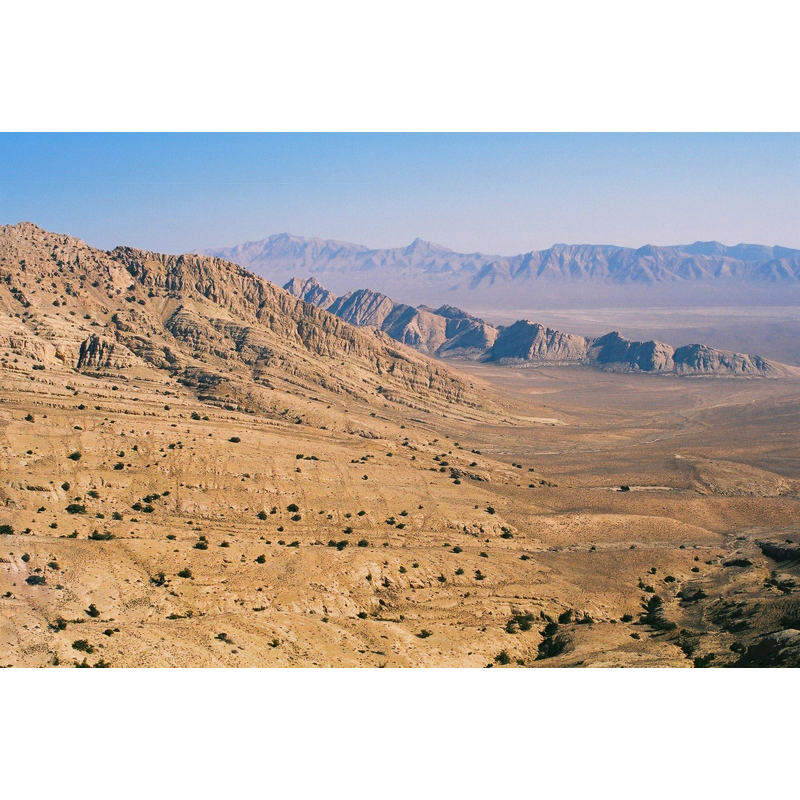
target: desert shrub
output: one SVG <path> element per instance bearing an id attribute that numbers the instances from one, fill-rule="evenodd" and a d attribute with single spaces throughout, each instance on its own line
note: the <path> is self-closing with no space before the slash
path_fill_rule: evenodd
<path id="1" fill-rule="evenodd" d="M 150 580 L 153 584 L 160 587 L 165 585 L 167 582 L 164 572 L 159 572 L 156 577 L 151 577 Z"/>
<path id="2" fill-rule="evenodd" d="M 94 618 L 98 617 L 102 614 L 96 607 L 94 603 L 90 604 L 88 609 L 85 610 L 85 612 L 89 617 Z"/>
<path id="3" fill-rule="evenodd" d="M 444 583 L 446 582 L 446 578 L 444 575 L 440 574 L 437 578 L 437 581 L 441 582 L 439 583 Z"/>
<path id="4" fill-rule="evenodd" d="M 208 543 L 205 541 L 199 541 L 194 544 L 194 549 L 203 550 L 207 550 L 208 548 Z"/>
<path id="5" fill-rule="evenodd" d="M 621 485 L 619 489 L 620 492 L 626 492 L 630 491 L 630 486 L 628 485 Z"/>
<path id="6" fill-rule="evenodd" d="M 96 529 L 87 537 L 89 540 L 100 541 L 106 541 L 116 538 L 111 533 L 107 532 L 100 532 Z"/>
<path id="7" fill-rule="evenodd" d="M 229 441 L 233 443 L 240 443 L 241 441 L 240 437 L 234 436 L 232 437 L 230 437 Z"/>
<path id="8" fill-rule="evenodd" d="M 489 505 L 485 511 L 491 515 L 495 514 L 496 512 L 494 508 L 490 506 Z"/>
<path id="9" fill-rule="evenodd" d="M 197 412 L 192 412 L 190 416 L 192 420 L 197 421 L 201 420 L 201 415 Z"/>
<path id="10" fill-rule="evenodd" d="M 39 575 L 34 575 L 27 577 L 25 582 L 29 585 L 33 586 L 46 584 L 46 581 L 44 577 Z"/>
<path id="11" fill-rule="evenodd" d="M 422 629 L 417 635 L 417 637 L 422 639 L 427 638 L 433 635 L 431 631 L 426 629 Z"/>
<path id="12" fill-rule="evenodd" d="M 67 458 L 76 462 L 81 459 L 81 453 L 76 451 L 67 456 Z"/>
<path id="13" fill-rule="evenodd" d="M 361 517 L 365 515 L 367 513 L 363 510 L 359 510 L 361 511 L 357 512 L 357 516 Z"/>
<path id="14" fill-rule="evenodd" d="M 263 510 L 259 512 L 258 511 L 257 518 L 261 520 L 266 520 L 268 517 L 267 513 Z"/>
<path id="15" fill-rule="evenodd" d="M 457 554 L 463 552 L 462 548 L 458 547 L 460 546 L 455 546 L 454 548 L 453 546 L 452 552 Z"/>
<path id="16" fill-rule="evenodd" d="M 367 619 L 368 616 L 367 613 L 362 611 L 363 612 L 359 612 L 357 615 L 359 619 Z"/>
<path id="17" fill-rule="evenodd" d="M 13 527 L 9 524 L 2 524 L 0 527 L 0 535 L 13 535 L 14 531 Z"/>
<path id="18" fill-rule="evenodd" d="M 24 419 L 29 422 L 34 422 L 34 417 L 29 412 Z"/>
<path id="19" fill-rule="evenodd" d="M 570 624 L 573 620 L 573 612 L 570 608 L 560 614 L 557 621 L 561 624 Z"/>
<path id="20" fill-rule="evenodd" d="M 178 577 L 186 579 L 191 579 L 193 576 L 191 571 L 189 568 L 185 568 L 177 573 Z"/>
<path id="21" fill-rule="evenodd" d="M 255 560 L 256 563 L 260 564 L 264 564 L 267 560 L 265 555 L 261 553 Z"/>
<path id="22" fill-rule="evenodd" d="M 72 644 L 72 648 L 80 652 L 84 652 L 90 654 L 94 652 L 94 648 L 89 644 L 88 640 L 81 639 L 75 640 Z"/>
<path id="23" fill-rule="evenodd" d="M 667 583 L 671 583 L 676 581 L 675 577 L 671 575 L 667 575 L 666 577 L 665 575 L 664 582 Z"/>
<path id="24" fill-rule="evenodd" d="M 116 511 L 112 513 L 112 519 L 116 521 L 120 521 L 124 519 L 121 513 L 117 511 Z"/>
<path id="25" fill-rule="evenodd" d="M 118 471 L 123 470 L 125 466 L 123 462 L 117 462 L 116 464 L 115 462 L 113 469 Z"/>
<path id="26" fill-rule="evenodd" d="M 475 580 L 481 581 L 485 579 L 486 576 L 480 571 L 482 570 L 476 570 L 475 573 Z"/>
<path id="27" fill-rule="evenodd" d="M 71 486 L 69 482 L 63 482 L 61 486 L 62 490 L 66 491 L 65 492 L 70 490 Z"/>
<path id="28" fill-rule="evenodd" d="M 488 558 L 488 554 L 484 551 L 483 551 L 479 553 L 479 556 L 484 558 Z"/>
<path id="29" fill-rule="evenodd" d="M 226 541 L 222 541 L 219 545 L 219 547 L 226 548 L 227 548 L 230 546 L 228 542 Z M 268 544 L 270 543 L 268 542 L 267 542 Z"/>
<path id="30" fill-rule="evenodd" d="M 407 571 L 407 569 L 403 566 L 401 565 L 398 570 L 400 574 L 405 574 Z"/>
<path id="31" fill-rule="evenodd" d="M 357 546 L 360 547 L 369 547 L 369 543 L 367 539 L 362 539 L 358 541 Z"/>
<path id="32" fill-rule="evenodd" d="M 623 614 L 621 618 L 621 622 L 626 623 L 632 622 L 633 621 L 633 617 L 631 614 L 627 613 Z"/>
<path id="33" fill-rule="evenodd" d="M 297 540 L 295 540 L 290 543 L 286 546 L 296 548 L 300 547 L 300 542 Z"/>
<path id="34" fill-rule="evenodd" d="M 709 667 L 711 663 L 716 657 L 714 653 L 709 653 L 704 656 L 694 658 L 693 663 L 695 668 L 705 668 Z"/>
<path id="35" fill-rule="evenodd" d="M 455 574 L 458 575 L 462 575 L 464 574 L 464 570 L 463 568 L 459 568 L 455 570 Z"/>
<path id="36" fill-rule="evenodd" d="M 66 507 L 65 511 L 70 514 L 86 514 L 86 509 L 85 505 L 77 503 L 71 503 Z"/>
<path id="37" fill-rule="evenodd" d="M 291 521 L 296 522 L 301 520 L 302 518 L 303 517 L 299 514 L 295 514 L 291 517 Z"/>
<path id="38" fill-rule="evenodd" d="M 502 650 L 494 658 L 495 662 L 501 665 L 506 665 L 511 663 L 511 659 L 509 655 L 506 650 Z"/>

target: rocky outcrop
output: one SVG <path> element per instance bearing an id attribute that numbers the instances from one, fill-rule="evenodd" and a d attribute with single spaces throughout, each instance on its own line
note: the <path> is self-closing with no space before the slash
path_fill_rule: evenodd
<path id="1" fill-rule="evenodd" d="M 534 366 L 543 365 L 582 364 L 613 372 L 636 372 L 684 375 L 775 377 L 800 374 L 800 370 L 754 356 L 718 350 L 703 345 L 695 344 L 676 348 L 665 343 L 654 341 L 641 342 L 628 340 L 616 331 L 597 338 L 586 338 L 563 333 L 526 320 L 501 329 L 493 348 L 488 354 L 488 360 Z"/>
<path id="2" fill-rule="evenodd" d="M 588 359 L 589 339 L 560 332 L 526 320 L 521 320 L 509 326 L 501 329 L 490 353 L 490 360 L 502 362 L 517 362 L 557 364 L 586 364 Z"/>
<path id="3" fill-rule="evenodd" d="M 800 630 L 792 629 L 785 629 L 768 635 L 746 650 L 734 666 L 739 667 L 800 667 Z"/>

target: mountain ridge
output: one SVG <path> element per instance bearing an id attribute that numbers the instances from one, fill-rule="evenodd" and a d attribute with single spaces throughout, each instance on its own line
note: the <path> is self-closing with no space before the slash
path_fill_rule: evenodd
<path id="1" fill-rule="evenodd" d="M 378 328 L 393 338 L 430 355 L 442 358 L 460 358 L 520 365 L 585 365 L 608 371 L 630 371 L 679 375 L 752 376 L 773 377 L 800 374 L 800 370 L 756 356 L 715 349 L 701 344 L 691 344 L 677 347 L 653 340 L 644 342 L 629 340 L 616 331 L 597 337 L 585 337 L 559 331 L 529 320 L 520 320 L 508 326 L 495 327 L 459 309 L 446 305 L 436 309 L 397 303 L 387 296 L 368 289 L 352 291 L 338 298 L 313 278 L 303 279 L 295 277 L 283 287 L 308 302 L 324 304 L 327 310 L 356 325 Z"/>
<path id="2" fill-rule="evenodd" d="M 542 279 L 610 282 L 616 284 L 642 283 L 647 284 L 724 280 L 751 282 L 800 282 L 800 249 L 744 243 L 727 246 L 715 241 L 665 246 L 646 245 L 640 248 L 586 244 L 555 244 L 549 248 L 508 256 L 475 253 L 465 254 L 419 239 L 404 247 L 374 249 L 337 240 L 314 239 L 278 233 L 265 239 L 229 248 L 204 249 L 201 254 L 224 258 L 261 273 L 281 275 L 287 271 L 306 271 L 310 274 L 362 272 L 380 274 L 389 271 L 395 277 L 425 276 L 451 282 L 451 288 L 472 290 L 500 283 L 515 283 Z"/>

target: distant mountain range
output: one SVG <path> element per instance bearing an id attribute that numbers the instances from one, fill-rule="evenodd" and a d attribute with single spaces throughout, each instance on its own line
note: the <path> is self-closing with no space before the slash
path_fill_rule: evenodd
<path id="1" fill-rule="evenodd" d="M 313 278 L 305 279 L 295 277 L 283 287 L 286 291 L 355 325 L 377 328 L 402 343 L 439 358 L 465 358 L 516 365 L 584 365 L 615 372 L 638 372 L 687 375 L 773 377 L 800 374 L 800 370 L 755 356 L 719 350 L 698 343 L 677 347 L 655 341 L 640 342 L 628 340 L 616 331 L 597 337 L 584 337 L 558 331 L 528 320 L 520 320 L 511 325 L 495 327 L 474 316 L 448 305 L 435 309 L 398 303 L 387 296 L 368 289 L 357 290 L 338 297 Z"/>
<path id="2" fill-rule="evenodd" d="M 343 286 L 341 278 L 347 276 L 351 287 L 355 275 L 384 291 L 412 283 L 423 296 L 425 286 L 441 297 L 441 289 L 462 294 L 480 290 L 482 294 L 535 299 L 543 292 L 572 287 L 669 287 L 687 292 L 701 285 L 724 287 L 760 286 L 774 290 L 776 285 L 800 287 L 800 250 L 743 243 L 730 248 L 714 241 L 663 247 L 649 245 L 636 249 L 610 245 L 575 245 L 557 244 L 548 249 L 512 256 L 459 253 L 420 238 L 403 248 L 373 249 L 342 241 L 297 237 L 285 233 L 228 248 L 201 252 L 235 262 L 274 281 L 283 282 L 291 275 L 318 276 L 331 285 Z"/>

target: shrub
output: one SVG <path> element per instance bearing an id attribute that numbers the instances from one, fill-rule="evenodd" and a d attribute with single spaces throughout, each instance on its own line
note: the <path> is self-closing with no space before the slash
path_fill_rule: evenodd
<path id="1" fill-rule="evenodd" d="M 490 506 L 489 505 L 485 511 L 491 515 L 495 514 L 496 512 L 494 508 Z"/>
<path id="2" fill-rule="evenodd" d="M 67 458 L 76 462 L 81 459 L 81 453 L 76 451 L 67 456 Z"/>
<path id="3" fill-rule="evenodd" d="M 506 650 L 502 650 L 498 655 L 496 655 L 494 660 L 501 665 L 506 665 L 510 663 L 511 659 L 509 655 Z"/>
<path id="4" fill-rule="evenodd" d="M 153 584 L 160 587 L 165 585 L 167 581 L 164 572 L 159 572 L 155 578 L 151 577 L 150 580 Z"/>
<path id="5" fill-rule="evenodd" d="M 462 575 L 464 574 L 464 570 L 463 568 L 459 568 L 455 570 L 455 574 L 458 575 Z"/>
<path id="6" fill-rule="evenodd" d="M 72 648 L 78 651 L 83 652 L 90 654 L 94 652 L 94 648 L 89 644 L 88 640 L 81 639 L 77 640 L 72 643 Z"/>
<path id="7" fill-rule="evenodd" d="M 41 585 L 45 585 L 46 581 L 44 577 L 39 575 L 33 575 L 26 578 L 26 583 L 32 586 Z"/>
<path id="8" fill-rule="evenodd" d="M 264 564 L 267 560 L 265 555 L 261 553 L 255 560 L 256 563 L 260 564 Z"/>
<path id="9" fill-rule="evenodd" d="M 177 573 L 178 577 L 186 579 L 191 579 L 193 576 L 191 571 L 189 568 L 185 568 Z"/>
<path id="10" fill-rule="evenodd" d="M 90 604 L 88 609 L 85 610 L 85 612 L 89 617 L 94 618 L 98 617 L 102 614 L 96 607 L 94 603 Z"/>
<path id="11" fill-rule="evenodd" d="M 71 503 L 66 507 L 65 511 L 70 514 L 86 514 L 86 509 L 85 505 L 77 503 Z"/>
<path id="12" fill-rule="evenodd" d="M 619 489 L 620 492 L 626 492 L 630 491 L 630 486 L 628 485 L 621 485 Z"/>
<path id="13" fill-rule="evenodd" d="M 240 443 L 241 439 L 239 437 L 235 436 L 232 437 L 228 440 L 233 443 Z"/>
<path id="14" fill-rule="evenodd" d="M 14 535 L 14 530 L 12 526 L 8 524 L 2 524 L 0 527 L 0 535 Z"/>
<path id="15" fill-rule="evenodd" d="M 631 614 L 627 613 L 622 615 L 621 620 L 624 623 L 628 623 L 633 621 L 633 617 Z"/>
<path id="16" fill-rule="evenodd" d="M 357 546 L 360 547 L 368 547 L 369 543 L 366 539 L 362 539 L 358 541 Z"/>
<path id="17" fill-rule="evenodd" d="M 115 538 L 111 533 L 105 532 L 100 532 L 96 529 L 87 537 L 89 540 L 100 541 L 105 541 L 110 540 Z"/>
<path id="18" fill-rule="evenodd" d="M 263 510 L 257 514 L 258 519 L 262 520 L 266 520 L 268 516 L 266 512 Z"/>
<path id="19" fill-rule="evenodd" d="M 118 471 L 123 470 L 125 466 L 123 462 L 118 462 L 114 465 L 113 469 Z"/>
<path id="20" fill-rule="evenodd" d="M 357 616 L 358 616 L 359 619 L 367 619 L 367 615 L 368 616 L 366 612 L 359 612 Z"/>
<path id="21" fill-rule="evenodd" d="M 70 490 L 71 486 L 69 482 L 63 482 L 61 486 L 62 490 L 66 491 L 65 492 Z"/>
<path id="22" fill-rule="evenodd" d="M 291 504 L 287 506 L 287 511 L 294 513 L 298 512 L 299 511 L 299 507 L 294 503 Z"/>
<path id="23" fill-rule="evenodd" d="M 295 514 L 291 517 L 291 521 L 296 522 L 301 520 L 302 518 L 303 517 L 299 514 Z"/>
<path id="24" fill-rule="evenodd" d="M 433 635 L 431 631 L 426 629 L 422 629 L 417 635 L 417 637 L 422 639 L 427 638 Z"/>
<path id="25" fill-rule="evenodd" d="M 194 544 L 194 548 L 200 550 L 207 550 L 208 548 L 208 543 L 205 541 L 200 540 L 202 541 L 199 541 Z"/>

